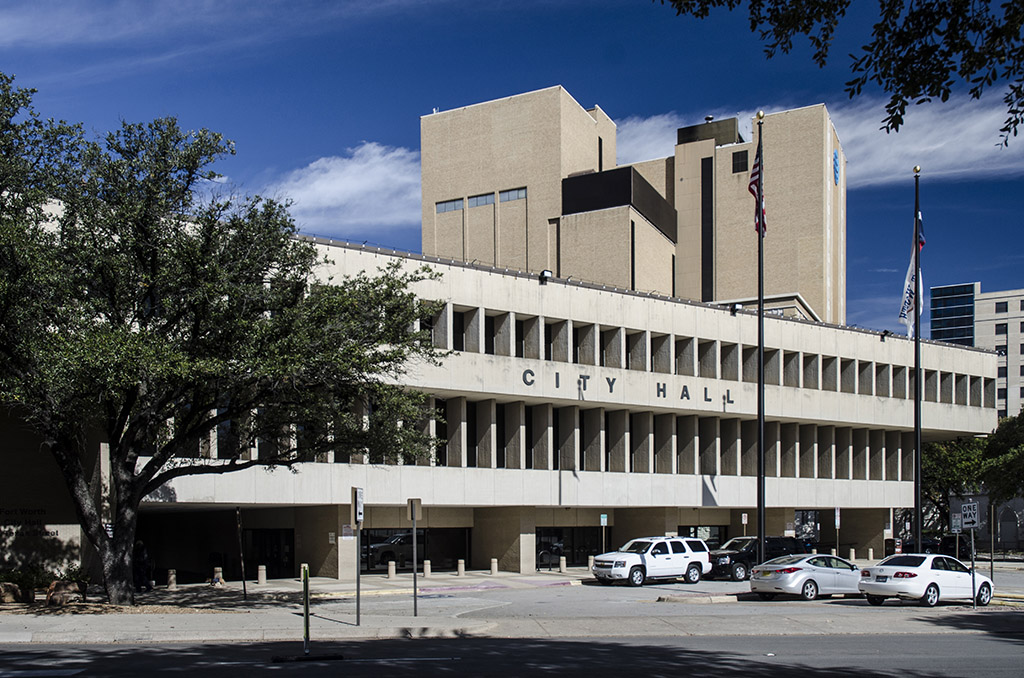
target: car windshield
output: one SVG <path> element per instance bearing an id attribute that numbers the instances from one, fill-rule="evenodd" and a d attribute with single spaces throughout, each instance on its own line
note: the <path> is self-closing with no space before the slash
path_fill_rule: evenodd
<path id="1" fill-rule="evenodd" d="M 652 543 L 648 541 L 639 541 L 635 540 L 626 544 L 620 551 L 631 553 L 645 553 Z"/>
<path id="2" fill-rule="evenodd" d="M 785 556 L 781 556 L 768 561 L 763 564 L 764 566 L 787 565 L 802 561 L 807 556 L 803 555 L 787 555 Z"/>
<path id="3" fill-rule="evenodd" d="M 723 550 L 732 550 L 741 551 L 750 547 L 756 543 L 756 539 L 753 537 L 738 537 L 728 540 L 722 547 Z"/>
<path id="4" fill-rule="evenodd" d="M 885 559 L 877 565 L 881 566 L 919 567 L 924 561 L 925 557 L 923 556 L 905 555 L 894 555 Z"/>

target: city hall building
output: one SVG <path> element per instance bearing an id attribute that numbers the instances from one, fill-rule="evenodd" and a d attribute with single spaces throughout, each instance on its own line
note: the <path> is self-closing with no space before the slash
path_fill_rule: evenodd
<path id="1" fill-rule="evenodd" d="M 421 550 L 435 568 L 486 568 L 494 557 L 502 570 L 527 572 L 564 558 L 572 565 L 636 536 L 685 534 L 716 542 L 754 531 L 757 471 L 757 395 L 756 236 L 748 184 L 757 141 L 742 139 L 735 119 L 682 128 L 664 158 L 617 167 L 615 124 L 599 108 L 583 109 L 561 86 L 426 116 L 422 119 L 423 255 L 315 239 L 330 262 L 321 273 L 336 279 L 397 261 L 409 269 L 428 264 L 439 276 L 416 284 L 418 296 L 443 302 L 438 316 L 422 321 L 438 347 L 452 352 L 441 365 L 411 364 L 405 385 L 429 394 L 431 406 L 421 423 L 440 441 L 437 451 L 413 464 L 371 464 L 357 454 L 302 464 L 294 472 L 261 470 L 176 479 L 144 501 L 138 529 L 159 569 L 175 568 L 181 580 L 208 578 L 211 566 L 223 566 L 229 579 L 240 574 L 236 508 L 240 509 L 246 566 L 266 565 L 271 576 L 294 576 L 300 563 L 309 563 L 314 576 L 351 577 L 358 559 L 364 569 L 408 566 L 412 547 L 406 500 L 422 499 Z M 763 126 L 767 202 L 765 360 L 767 529 L 770 534 L 790 534 L 860 557 L 882 553 L 884 539 L 902 531 L 894 512 L 913 505 L 914 344 L 892 334 L 845 327 L 845 156 L 824 105 L 767 115 Z M 988 350 L 922 341 L 924 441 L 988 433 L 996 426 L 996 355 Z M 82 539 L 59 475 L 22 434 L 3 450 L 5 467 L 25 470 L 1 479 L 4 529 L 74 546 Z M 357 553 L 350 513 L 352 487 L 364 488 L 363 553 Z M 217 435 L 211 434 L 208 455 L 217 457 Z"/>

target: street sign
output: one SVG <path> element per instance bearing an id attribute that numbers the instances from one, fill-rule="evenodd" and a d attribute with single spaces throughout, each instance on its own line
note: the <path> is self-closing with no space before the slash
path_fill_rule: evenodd
<path id="1" fill-rule="evenodd" d="M 748 523 L 748 514 L 744 512 L 745 513 L 741 513 L 741 521 L 742 525 L 747 525 Z"/>
<path id="2" fill-rule="evenodd" d="M 959 534 L 962 530 L 962 517 L 961 513 L 955 512 L 951 514 L 951 532 L 955 534 Z"/>
<path id="3" fill-rule="evenodd" d="M 600 514 L 600 525 L 603 527 L 607 526 L 608 522 L 608 515 L 604 513 Z"/>
<path id="4" fill-rule="evenodd" d="M 357 526 L 363 522 L 364 518 L 363 488 L 352 487 L 351 516 L 351 522 Z"/>
<path id="5" fill-rule="evenodd" d="M 974 529 L 978 527 L 979 514 L 978 513 L 978 502 L 974 502 L 970 503 L 965 503 L 961 505 L 962 527 L 966 529 Z"/>
<path id="6" fill-rule="evenodd" d="M 422 520 L 422 500 L 419 498 L 409 498 L 407 504 L 407 517 L 409 521 Z"/>
<path id="7" fill-rule="evenodd" d="M 840 529 L 840 522 L 841 524 L 840 515 L 840 507 L 835 507 L 835 527 L 837 530 Z"/>

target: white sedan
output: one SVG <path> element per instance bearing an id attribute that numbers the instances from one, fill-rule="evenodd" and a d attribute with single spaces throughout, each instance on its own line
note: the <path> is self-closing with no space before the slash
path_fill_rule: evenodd
<path id="1" fill-rule="evenodd" d="M 805 600 L 814 600 L 820 595 L 846 594 L 859 595 L 858 587 L 860 574 L 856 565 L 836 556 L 813 554 L 794 554 L 775 558 L 752 568 L 750 580 L 750 590 L 765 600 L 770 600 L 780 593 L 798 595 Z"/>
<path id="2" fill-rule="evenodd" d="M 918 600 L 922 606 L 932 607 L 940 601 L 951 600 L 974 600 L 982 607 L 991 601 L 994 589 L 992 581 L 986 576 L 976 572 L 972 575 L 971 569 L 955 558 L 939 554 L 897 554 L 880 561 L 877 565 L 862 570 L 859 588 L 871 605 L 881 605 L 886 598 Z"/>

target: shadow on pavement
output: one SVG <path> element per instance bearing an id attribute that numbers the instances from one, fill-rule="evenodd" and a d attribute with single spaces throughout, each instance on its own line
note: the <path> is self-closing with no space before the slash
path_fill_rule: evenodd
<path id="1" fill-rule="evenodd" d="M 655 677 L 715 677 L 740 674 L 746 678 L 773 676 L 799 676 L 803 678 L 847 678 L 852 675 L 870 678 L 897 675 L 909 678 L 926 678 L 937 674 L 905 669 L 882 673 L 846 666 L 814 667 L 768 655 L 745 654 L 740 644 L 734 652 L 701 650 L 701 638 L 668 639 L 666 644 L 631 644 L 606 640 L 524 639 L 466 638 L 448 639 L 404 639 L 313 643 L 309 657 L 303 656 L 301 643 L 236 644 L 134 646 L 50 647 L 14 648 L 0 656 L 0 669 L 14 669 L 27 676 L 40 669 L 73 671 L 92 676 L 123 676 L 200 673 L 207 675 L 237 676 L 292 669 L 306 676 L 456 676 L 593 676 L 614 675 Z M 274 657 L 300 661 L 274 663 Z"/>
<path id="2" fill-rule="evenodd" d="M 1019 644 L 1024 642 L 1024 608 L 1007 609 L 987 607 L 974 610 L 967 606 L 961 613 L 944 615 L 940 617 L 921 619 L 946 630 L 964 630 L 988 633 L 993 637 Z"/>

